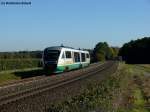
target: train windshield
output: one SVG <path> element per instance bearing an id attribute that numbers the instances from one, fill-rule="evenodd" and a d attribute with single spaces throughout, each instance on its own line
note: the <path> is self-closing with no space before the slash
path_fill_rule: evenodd
<path id="1" fill-rule="evenodd" d="M 54 61 L 58 60 L 58 59 L 60 52 L 61 51 L 55 50 L 45 50 L 44 53 L 44 60 L 49 61 Z"/>

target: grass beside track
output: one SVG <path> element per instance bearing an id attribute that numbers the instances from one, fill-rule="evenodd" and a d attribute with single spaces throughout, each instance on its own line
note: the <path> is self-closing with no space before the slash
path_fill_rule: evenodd
<path id="1" fill-rule="evenodd" d="M 5 84 L 3 83 L 7 83 L 11 81 L 18 80 L 25 78 L 32 77 L 44 74 L 44 72 L 42 68 L 33 68 L 29 69 L 21 69 L 15 70 L 1 71 L 0 74 L 0 85 Z"/>
<path id="2" fill-rule="evenodd" d="M 114 74 L 111 75 L 102 81 L 101 82 L 97 82 L 93 81 L 88 83 L 87 87 L 82 90 L 81 94 L 76 96 L 77 97 L 69 97 L 65 101 L 59 102 L 55 104 L 50 104 L 51 108 L 49 108 L 49 112 L 94 112 L 98 111 L 107 112 L 148 112 L 150 111 L 144 106 L 149 103 L 145 98 L 145 95 L 143 91 L 147 88 L 148 88 L 148 86 L 144 87 L 144 86 L 141 87 L 145 81 L 144 82 L 145 78 L 143 68 L 139 69 L 139 66 L 137 69 L 137 65 L 126 65 L 121 63 L 119 66 L 118 71 Z M 150 88 L 146 90 L 149 92 Z"/>

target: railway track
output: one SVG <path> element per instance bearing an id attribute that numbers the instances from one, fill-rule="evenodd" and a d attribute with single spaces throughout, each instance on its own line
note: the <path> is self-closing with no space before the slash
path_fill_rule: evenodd
<path id="1" fill-rule="evenodd" d="M 20 79 L 21 80 L 15 80 L 4 83 L 0 85 L 0 88 L 11 86 L 21 83 L 29 82 L 34 80 L 38 80 L 42 78 L 46 78 L 51 76 L 52 77 L 56 75 L 61 75 L 61 73 L 56 73 L 58 74 L 52 74 L 48 76 L 49 75 L 41 74 L 42 75 L 32 77 Z M 98 63 L 92 63 L 94 64 L 90 64 L 90 66 L 93 66 L 97 64 Z M 102 63 L 101 62 L 101 64 L 102 64 Z M 70 70 L 70 72 L 71 72 L 71 71 Z"/>
<path id="2" fill-rule="evenodd" d="M 53 83 L 54 83 L 58 81 L 62 81 L 65 78 L 71 78 L 73 76 L 79 75 L 83 73 L 81 72 L 84 72 L 94 68 L 98 66 L 102 65 L 102 63 L 93 63 L 95 64 L 91 64 L 88 68 L 81 69 L 74 71 L 67 72 L 58 74 L 56 74 L 48 76 L 44 75 L 31 78 L 27 78 L 27 79 L 20 80 L 6 84 L 2 86 L 0 86 L 0 100 L 1 98 L 1 97 L 5 97 L 13 95 L 21 92 L 22 91 L 27 91 L 32 88 L 35 87 L 40 86 L 38 85 L 43 85 L 48 84 L 44 82 Z"/>
<path id="3" fill-rule="evenodd" d="M 103 72 L 109 68 L 113 66 L 117 66 L 117 62 L 107 62 L 103 64 L 96 64 L 87 68 L 71 72 L 65 73 L 61 73 L 63 74 L 49 77 L 44 77 L 38 80 L 26 81 L 28 82 L 22 83 L 22 82 L 17 85 L 16 83 L 14 86 L 22 87 L 25 86 L 24 88 L 19 90 L 15 88 L 14 90 L 10 89 L 12 87 L 10 86 L 3 87 L 7 90 L 9 87 L 10 91 L 8 93 L 3 92 L 3 93 L 0 97 L 0 106 L 2 106 L 18 101 L 22 100 L 29 97 L 34 96 L 38 94 L 43 93 L 50 90 L 57 88 L 64 85 L 70 85 L 71 83 L 86 79 L 87 78 L 92 77 L 94 75 L 99 73 L 103 71 Z M 1 88 L 0 91 L 1 93 Z"/>

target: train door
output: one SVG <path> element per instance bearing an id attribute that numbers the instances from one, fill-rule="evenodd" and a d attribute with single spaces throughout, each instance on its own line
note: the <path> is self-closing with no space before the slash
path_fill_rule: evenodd
<path id="1" fill-rule="evenodd" d="M 66 50 L 65 53 L 66 58 L 65 59 L 65 67 L 66 71 L 73 69 L 72 68 L 73 63 L 72 52 L 70 50 Z"/>
<path id="2" fill-rule="evenodd" d="M 89 53 L 86 53 L 86 61 L 89 65 L 90 63 L 90 58 Z"/>
<path id="3" fill-rule="evenodd" d="M 79 52 L 74 52 L 74 63 L 80 63 L 80 56 Z"/>

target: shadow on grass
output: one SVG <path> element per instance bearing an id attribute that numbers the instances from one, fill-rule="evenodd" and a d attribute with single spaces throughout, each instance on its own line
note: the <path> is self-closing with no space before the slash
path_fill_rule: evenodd
<path id="1" fill-rule="evenodd" d="M 46 76 L 54 75 L 58 75 L 62 73 L 63 72 L 57 73 L 53 73 L 52 71 L 41 69 L 37 69 L 35 70 L 22 71 L 18 71 L 14 72 L 15 76 L 22 78 L 21 79 L 33 77 L 37 76 L 48 75 Z M 69 71 L 65 71 L 65 73 L 68 73 L 76 70 L 78 69 L 75 69 L 70 71 L 69 69 Z"/>
<path id="2" fill-rule="evenodd" d="M 19 77 L 21 77 L 21 79 L 33 77 L 38 76 L 45 75 L 45 71 L 42 69 L 37 69 L 39 70 L 34 70 L 24 71 L 20 71 L 14 72 L 15 75 Z"/>

